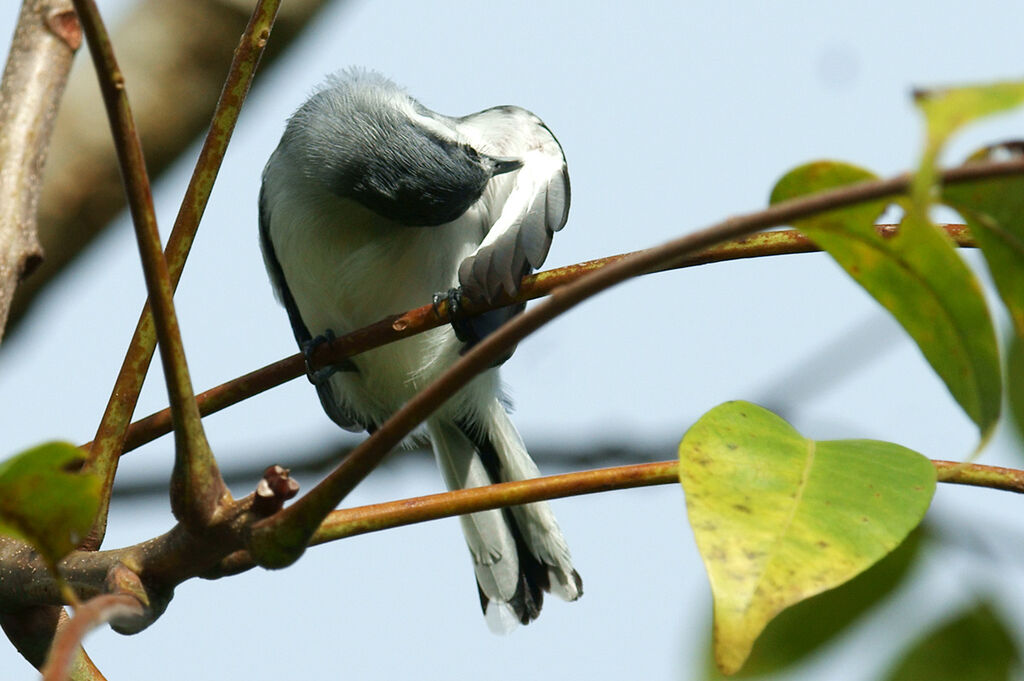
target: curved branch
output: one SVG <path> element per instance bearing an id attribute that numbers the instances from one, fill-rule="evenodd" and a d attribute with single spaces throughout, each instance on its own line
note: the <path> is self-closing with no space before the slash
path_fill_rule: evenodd
<path id="1" fill-rule="evenodd" d="M 325 366 L 361 352 L 443 325 L 449 321 L 446 310 L 439 314 L 431 304 L 397 315 L 389 316 L 367 327 L 339 337 L 329 344 L 317 350 L 314 366 Z M 724 243 L 658 269 L 663 271 L 742 259 L 791 254 L 821 252 L 820 248 L 796 230 L 779 230 L 761 233 Z M 201 414 L 207 416 L 304 374 L 305 368 L 303 355 L 295 354 L 196 395 Z M 586 274 L 638 253 L 634 252 L 598 259 L 534 274 L 524 278 L 519 296 L 497 303 L 492 307 L 499 307 L 514 302 L 524 302 L 545 296 L 558 287 L 574 282 Z M 165 409 L 149 415 L 131 424 L 125 440 L 124 452 L 129 452 L 171 431 L 170 411 Z M 965 225 L 948 224 L 942 226 L 959 247 L 976 247 Z M 468 313 L 479 313 L 493 308 L 466 301 L 463 307 Z M 898 232 L 898 225 L 877 225 L 881 234 L 890 238 Z"/>
<path id="2" fill-rule="evenodd" d="M 9 55 L 0 84 L 0 339 L 2 339 L 15 289 L 20 281 L 39 263 L 42 254 L 37 232 L 37 209 L 42 174 L 58 105 L 65 88 L 73 57 L 82 39 L 70 0 L 26 0 L 22 5 Z"/>
<path id="3" fill-rule="evenodd" d="M 907 192 L 911 179 L 908 174 L 885 180 L 864 182 L 777 203 L 761 211 L 732 218 L 651 249 L 624 258 L 553 291 L 551 296 L 533 308 L 512 319 L 463 355 L 442 375 L 407 402 L 330 474 L 308 493 L 283 511 L 253 526 L 248 548 L 258 563 L 267 567 L 285 567 L 299 558 L 318 525 L 344 497 L 413 429 L 475 376 L 494 364 L 503 353 L 548 322 L 585 300 L 632 277 L 657 270 L 724 241 L 835 209 L 867 201 L 888 198 Z M 943 181 L 950 183 L 985 177 L 1024 173 L 1024 158 L 998 163 L 965 165 L 942 173 Z"/>

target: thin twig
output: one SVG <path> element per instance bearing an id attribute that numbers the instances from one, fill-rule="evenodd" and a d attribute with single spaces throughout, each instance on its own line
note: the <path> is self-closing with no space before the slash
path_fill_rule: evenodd
<path id="1" fill-rule="evenodd" d="M 43 681 L 63 681 L 68 679 L 77 652 L 86 634 L 103 624 L 117 617 L 137 615 L 142 612 L 143 606 L 135 596 L 123 593 L 99 595 L 85 602 L 75 609 L 74 614 L 65 626 L 60 627 L 54 641 L 49 658 L 41 671 Z"/>
<path id="2" fill-rule="evenodd" d="M 75 6 L 90 48 L 107 111 L 140 253 L 148 295 L 152 305 L 166 383 L 176 431 L 176 455 L 171 488 L 172 508 L 178 518 L 194 526 L 208 525 L 223 501 L 230 498 L 204 433 L 189 374 L 174 305 L 169 273 L 161 246 L 143 153 L 126 94 L 124 80 L 116 60 L 108 34 L 93 0 L 75 0 Z M 90 459 L 88 466 L 99 466 L 106 480 L 108 497 L 115 466 L 111 461 L 100 462 Z"/>
<path id="3" fill-rule="evenodd" d="M 288 508 L 253 526 L 248 549 L 259 564 L 269 567 L 283 567 L 295 561 L 302 553 L 315 530 L 337 504 L 413 429 L 475 376 L 489 367 L 505 352 L 540 327 L 581 302 L 629 278 L 657 270 L 717 244 L 761 230 L 787 224 L 808 216 L 867 201 L 892 197 L 907 191 L 911 178 L 905 174 L 892 179 L 864 182 L 781 202 L 757 212 L 732 218 L 651 249 L 624 258 L 553 291 L 549 298 L 508 322 L 465 354 L 441 376 L 408 401 L 319 484 Z M 1005 162 L 962 166 L 943 173 L 943 180 L 950 183 L 985 177 L 1024 173 L 1024 158 Z"/>
<path id="4" fill-rule="evenodd" d="M 497 484 L 332 511 L 312 536 L 308 545 L 314 546 L 358 535 L 487 510 L 523 504 L 639 487 L 679 483 L 677 460 L 603 468 Z M 978 464 L 933 460 L 939 482 L 975 486 L 1024 493 L 1024 470 L 1019 470 Z M 211 578 L 237 574 L 256 566 L 249 552 L 241 551 L 228 557 L 217 569 L 203 576 Z"/>
<path id="5" fill-rule="evenodd" d="M 15 289 L 19 282 L 41 261 L 42 253 L 37 232 L 37 207 L 43 170 L 58 105 L 65 88 L 73 57 L 82 40 L 70 0 L 26 0 L 22 5 L 0 87 L 0 339 L 2 339 Z"/>
<path id="6" fill-rule="evenodd" d="M 983 487 L 1019 493 L 1024 493 L 1024 471 L 1016 469 L 968 463 L 939 460 L 933 460 L 938 476 L 938 481 L 954 484 Z"/>
<path id="7" fill-rule="evenodd" d="M 256 5 L 236 50 L 218 103 L 164 253 L 173 290 L 177 286 L 245 98 L 264 50 L 280 4 L 280 0 L 260 0 Z M 124 447 L 126 432 L 156 346 L 156 338 L 151 307 L 147 301 L 139 320 L 90 450 L 94 466 L 111 480 Z M 102 541 L 108 508 L 105 504 L 100 510 L 97 526 L 90 535 L 88 545 L 97 548 Z M 171 418 L 167 409 L 167 425 L 169 430 Z"/>
<path id="8" fill-rule="evenodd" d="M 396 315 L 389 316 L 371 325 L 339 337 L 316 353 L 315 367 L 324 366 L 385 344 L 441 326 L 449 321 L 446 310 L 439 315 L 431 304 Z M 659 269 L 663 271 L 742 259 L 791 254 L 821 252 L 820 248 L 796 230 L 779 230 L 756 234 L 719 245 Z M 304 356 L 295 354 L 203 392 L 197 396 L 200 412 L 204 416 L 214 413 L 302 375 L 305 369 Z M 519 296 L 494 304 L 496 308 L 512 302 L 523 302 L 543 297 L 556 288 L 575 281 L 586 274 L 635 254 L 627 253 L 567 266 L 535 274 L 524 278 Z M 171 431 L 170 411 L 165 409 L 149 415 L 130 425 L 123 450 L 129 452 Z M 975 247 L 974 241 L 963 224 L 948 224 L 942 226 L 959 247 Z M 884 236 L 891 236 L 898 232 L 898 225 L 879 225 L 878 229 Z M 479 313 L 491 308 L 466 301 L 466 313 Z"/>
<path id="9" fill-rule="evenodd" d="M 449 492 L 390 502 L 334 511 L 330 513 L 312 537 L 309 545 L 316 545 L 351 536 L 490 509 L 622 489 L 675 483 L 679 482 L 677 460 L 599 469 L 496 484 L 485 487 L 455 490 Z"/>

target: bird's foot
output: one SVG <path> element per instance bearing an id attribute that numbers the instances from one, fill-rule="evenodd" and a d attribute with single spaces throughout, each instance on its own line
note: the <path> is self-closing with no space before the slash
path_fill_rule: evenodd
<path id="1" fill-rule="evenodd" d="M 447 302 L 447 307 L 450 325 L 453 329 L 458 340 L 470 346 L 482 339 L 463 315 L 462 306 L 463 293 L 461 287 L 450 288 L 446 293 L 435 293 L 433 297 L 434 312 L 440 316 L 440 306 L 442 302 Z"/>
<path id="2" fill-rule="evenodd" d="M 354 370 L 354 365 L 347 359 L 341 363 L 330 365 L 314 370 L 312 366 L 313 355 L 319 347 L 335 340 L 336 336 L 332 329 L 326 329 L 323 333 L 301 344 L 301 351 L 305 359 L 305 366 L 307 378 L 315 386 L 321 386 L 333 375 L 339 371 L 346 370 Z"/>

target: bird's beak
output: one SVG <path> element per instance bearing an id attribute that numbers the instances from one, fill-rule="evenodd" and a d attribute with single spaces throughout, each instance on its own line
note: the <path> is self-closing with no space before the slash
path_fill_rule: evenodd
<path id="1" fill-rule="evenodd" d="M 491 159 L 494 168 L 493 175 L 499 175 L 518 170 L 523 167 L 523 161 L 520 159 L 508 157 L 488 157 Z"/>

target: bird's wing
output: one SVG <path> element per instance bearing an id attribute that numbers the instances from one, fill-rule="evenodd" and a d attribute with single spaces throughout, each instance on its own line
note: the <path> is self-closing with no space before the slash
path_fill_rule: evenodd
<path id="1" fill-rule="evenodd" d="M 541 266 L 548 252 L 554 232 L 559 230 L 566 224 L 570 200 L 570 187 L 566 162 L 560 144 L 540 119 L 527 111 L 514 107 L 499 107 L 458 119 L 456 127 L 479 151 L 498 157 L 509 157 L 521 161 L 522 167 L 516 172 L 492 177 L 484 198 L 492 202 L 487 213 L 492 221 L 484 239 L 476 251 L 460 263 L 459 280 L 465 293 L 471 298 L 492 301 L 504 292 L 512 296 L 518 292 L 522 277 Z"/>
<path id="2" fill-rule="evenodd" d="M 266 197 L 265 186 L 261 185 L 259 197 L 259 227 L 260 243 L 265 263 L 275 294 L 286 309 L 297 343 L 301 349 L 312 341 L 312 336 L 301 316 L 299 309 L 289 288 L 282 268 L 276 254 L 270 232 L 271 218 L 271 211 Z M 344 429 L 359 432 L 366 429 L 334 394 L 329 381 L 316 384 L 318 396 L 325 411 L 332 420 Z M 344 365 L 340 365 L 341 371 L 348 368 Z"/>
<path id="3" fill-rule="evenodd" d="M 270 233 L 271 213 L 268 203 L 264 183 L 261 187 L 259 195 L 259 232 L 261 249 L 272 286 L 277 297 L 286 309 L 296 340 L 300 346 L 310 341 L 312 336 L 301 317 L 300 311 L 288 286 L 281 266 L 275 251 Z"/>

